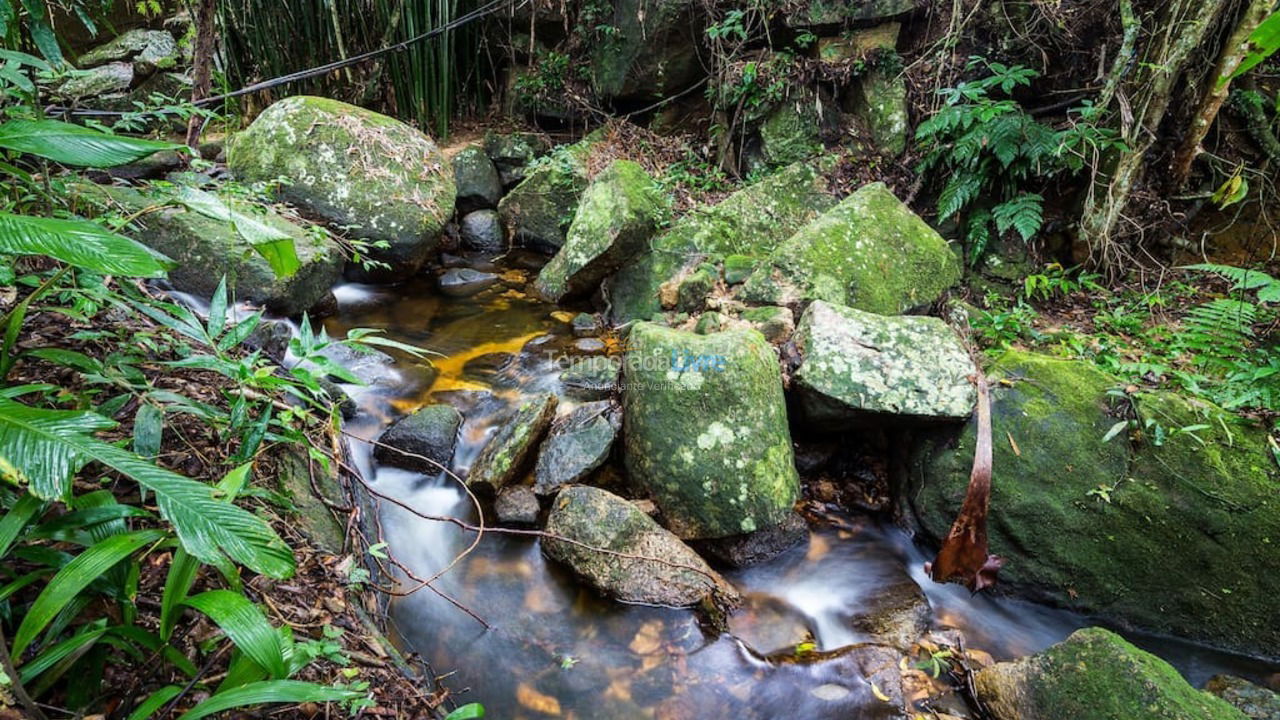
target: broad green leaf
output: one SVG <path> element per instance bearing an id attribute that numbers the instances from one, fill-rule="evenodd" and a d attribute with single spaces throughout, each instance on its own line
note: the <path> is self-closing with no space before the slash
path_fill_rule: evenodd
<path id="1" fill-rule="evenodd" d="M 22 4 L 28 12 L 28 29 L 32 40 L 46 60 L 56 65 L 62 65 L 64 61 L 56 35 L 48 20 L 45 0 L 22 0 Z"/>
<path id="2" fill-rule="evenodd" d="M 228 298 L 225 274 L 220 279 L 219 283 L 211 297 L 208 315 L 207 333 L 212 338 L 218 337 L 226 326 Z"/>
<path id="3" fill-rule="evenodd" d="M 1241 76 L 1280 50 L 1280 10 L 1268 16 L 1255 30 L 1250 36 L 1249 41 L 1251 50 L 1230 77 L 1232 79 Z"/>
<path id="4" fill-rule="evenodd" d="M 96 168 L 106 168 L 131 163 L 163 150 L 186 150 L 184 145 L 109 134 L 83 126 L 52 120 L 11 120 L 0 125 L 0 147 L 39 156 L 67 165 Z"/>
<path id="5" fill-rule="evenodd" d="M 231 223 L 239 235 L 255 249 L 268 263 L 277 277 L 290 277 L 295 274 L 300 266 L 292 236 L 265 224 L 256 219 L 232 209 L 216 195 L 193 187 L 183 186 L 178 190 L 177 199 L 192 210 L 211 218 Z"/>
<path id="6" fill-rule="evenodd" d="M 135 414 L 133 436 L 133 449 L 135 453 L 142 457 L 154 459 L 159 455 L 162 443 L 164 419 L 164 411 L 159 407 L 149 402 L 143 401 Z"/>
<path id="7" fill-rule="evenodd" d="M 41 652 L 34 658 L 22 666 L 20 673 L 21 682 L 28 685 L 43 672 L 70 655 L 83 648 L 96 642 L 108 631 L 104 622 L 100 621 L 82 629 L 71 637 L 52 645 Z"/>
<path id="8" fill-rule="evenodd" d="M 165 531 L 152 529 L 111 536 L 82 552 L 55 575 L 29 608 L 13 638 L 12 656 L 16 661 L 42 630 L 92 582 L 139 549 L 162 539 L 165 535 Z"/>
<path id="9" fill-rule="evenodd" d="M 73 473 L 89 460 L 97 461 L 129 477 L 154 493 L 162 515 L 172 524 L 185 550 L 204 562 L 217 565 L 226 556 L 259 573 L 282 579 L 291 575 L 295 566 L 291 550 L 262 519 L 229 503 L 220 502 L 213 487 L 164 469 L 131 453 L 91 437 L 92 432 L 114 426 L 113 422 L 92 413 L 35 409 L 8 399 L 0 399 L 0 458 L 7 459 L 26 477 L 35 472 L 38 485 L 51 493 L 41 497 L 58 497 L 68 484 Z"/>
<path id="10" fill-rule="evenodd" d="M 275 630 L 260 609 L 243 595 L 232 591 L 219 589 L 208 591 L 186 599 L 185 604 L 198 610 L 211 618 L 217 624 L 242 652 L 261 666 L 276 679 L 284 679 L 289 675 L 280 639 Z"/>
<path id="11" fill-rule="evenodd" d="M 444 720 L 476 720 L 485 716 L 485 710 L 483 705 L 479 703 L 469 703 L 455 709 L 446 716 Z"/>
<path id="12" fill-rule="evenodd" d="M 159 636 L 167 642 L 172 635 L 174 627 L 181 612 L 182 604 L 194 582 L 200 567 L 199 561 L 184 550 L 180 548 L 175 551 L 167 574 L 161 601 L 161 608 L 159 624 Z"/>
<path id="13" fill-rule="evenodd" d="M 160 278 L 174 265 L 172 260 L 124 236 L 110 231 L 99 225 L 80 218 L 63 219 L 31 217 L 0 212 L 0 253 L 15 255 L 46 255 L 75 266 L 106 275 Z"/>
<path id="14" fill-rule="evenodd" d="M 361 692 L 294 680 L 271 680 L 252 683 L 217 694 L 202 702 L 178 718 L 178 720 L 196 720 L 234 708 L 271 703 L 283 703 L 298 704 L 308 702 L 318 703 L 351 701 L 363 697 Z"/>
<path id="15" fill-rule="evenodd" d="M 126 720 L 145 720 L 183 691 L 180 685 L 168 685 L 157 690 L 149 696 L 141 703 L 127 716 Z"/>
<path id="16" fill-rule="evenodd" d="M 30 521 L 40 513 L 44 506 L 44 501 L 28 492 L 23 494 L 0 521 L 0 558 L 6 557 L 10 546 Z M 3 452 L 0 452 L 0 465 L 3 465 Z M 4 471 L 0 467 L 0 474 Z"/>

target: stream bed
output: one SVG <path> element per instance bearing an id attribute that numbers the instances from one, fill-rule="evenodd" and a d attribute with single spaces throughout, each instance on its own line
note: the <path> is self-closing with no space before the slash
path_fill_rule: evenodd
<path id="1" fill-rule="evenodd" d="M 401 583 L 406 590 L 455 563 L 433 585 L 392 601 L 393 630 L 403 649 L 420 654 L 453 690 L 456 702 L 482 702 L 491 718 L 667 719 L 862 718 L 899 717 L 899 703 L 885 703 L 878 673 L 898 670 L 902 652 L 885 653 L 860 626 L 859 618 L 891 592 L 924 590 L 934 630 L 960 630 L 967 646 L 1000 661 L 1035 652 L 1094 622 L 1073 613 L 1012 599 L 971 595 L 961 587 L 930 582 L 922 569 L 927 556 L 903 530 L 866 516 L 841 516 L 810 531 L 809 539 L 765 564 L 723 573 L 746 597 L 745 608 L 731 619 L 729 633 L 708 637 L 691 611 L 623 605 L 603 599 L 541 553 L 537 538 L 490 533 L 459 560 L 476 536 L 451 524 L 428 520 L 390 502 L 381 502 L 380 523 L 391 553 L 413 573 Z M 558 391 L 558 375 L 569 359 L 600 350 L 599 343 L 573 338 L 567 312 L 525 296 L 516 270 L 508 280 L 469 298 L 440 295 L 429 276 L 395 287 L 347 284 L 335 288 L 340 312 L 324 322 L 331 336 L 358 327 L 385 329 L 388 337 L 430 350 L 439 375 L 427 389 L 351 389 L 362 411 L 347 427 L 354 435 L 373 440 L 392 419 L 431 401 L 457 406 L 464 418 L 452 470 L 463 476 L 504 414 L 528 394 Z M 454 479 L 374 466 L 368 443 L 357 443 L 356 460 L 378 491 L 424 514 L 478 521 L 476 506 Z M 1197 687 L 1219 671 L 1254 679 L 1275 670 L 1255 661 L 1173 639 L 1124 632 L 1130 640 L 1170 661 Z M 931 707 L 965 714 L 959 696 L 942 696 Z M 616 472 L 605 468 L 602 482 L 620 482 Z M 799 642 L 812 650 L 800 660 L 793 651 Z M 442 595 L 482 617 L 489 629 Z M 573 409 L 566 399 L 559 412 Z"/>

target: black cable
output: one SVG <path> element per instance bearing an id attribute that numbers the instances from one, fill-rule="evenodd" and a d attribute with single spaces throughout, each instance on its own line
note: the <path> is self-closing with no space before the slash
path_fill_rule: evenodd
<path id="1" fill-rule="evenodd" d="M 198 107 L 216 104 L 232 98 L 273 88 L 285 84 L 315 77 L 386 54 L 403 50 L 414 44 L 457 28 L 495 12 L 502 6 L 518 2 L 522 5 L 530 0 L 492 0 L 488 3 L 447 23 L 395 44 L 348 58 L 252 84 L 234 91 L 196 101 L 190 104 Z M 119 116 L 133 114 L 134 111 L 113 111 L 93 109 L 74 109 L 58 106 L 48 106 L 45 114 L 84 116 Z"/>

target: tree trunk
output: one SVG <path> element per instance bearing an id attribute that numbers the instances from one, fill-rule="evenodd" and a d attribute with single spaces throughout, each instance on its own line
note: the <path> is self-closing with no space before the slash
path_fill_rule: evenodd
<path id="1" fill-rule="evenodd" d="M 1150 39 L 1132 82 L 1125 83 L 1118 95 L 1121 103 L 1120 121 L 1121 137 L 1128 149 L 1114 154 L 1095 182 L 1084 204 L 1077 238 L 1085 247 L 1080 260 L 1107 267 L 1118 267 L 1126 254 L 1113 238 L 1134 187 L 1141 180 L 1147 152 L 1154 142 L 1186 63 L 1213 25 L 1224 3 L 1219 0 L 1177 0 L 1168 4 L 1159 26 L 1147 33 Z"/>
<path id="2" fill-rule="evenodd" d="M 193 67 L 192 78 L 193 82 L 192 99 L 193 103 L 210 96 L 212 84 L 212 66 L 216 29 L 216 0 L 200 0 L 195 20 L 196 28 L 196 41 L 193 58 Z M 186 144 L 194 150 L 197 145 L 204 118 L 194 114 L 189 120 L 186 137 Z"/>
<path id="3" fill-rule="evenodd" d="M 1175 187 L 1182 188 L 1189 178 L 1193 161 L 1202 151 L 1200 146 L 1212 125 L 1229 93 L 1231 77 L 1241 63 L 1249 49 L 1249 38 L 1271 11 L 1273 0 L 1251 0 L 1244 10 L 1238 24 L 1221 51 L 1212 76 L 1213 82 L 1207 87 L 1187 134 L 1172 164 L 1172 179 Z"/>

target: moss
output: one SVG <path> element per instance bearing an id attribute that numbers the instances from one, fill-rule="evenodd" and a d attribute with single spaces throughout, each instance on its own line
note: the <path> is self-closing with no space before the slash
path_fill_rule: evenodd
<path id="1" fill-rule="evenodd" d="M 466 478 L 469 487 L 495 493 L 515 481 L 526 468 L 555 413 L 557 396 L 547 394 L 535 396 L 524 402 L 487 443 L 473 464 Z"/>
<path id="2" fill-rule="evenodd" d="M 583 194 L 563 247 L 539 274 L 536 285 L 538 293 L 554 303 L 569 295 L 580 295 L 594 291 L 603 278 L 646 248 L 650 238 L 656 231 L 666 214 L 665 198 L 651 177 L 635 162 L 618 159 L 597 176 Z"/>
<path id="3" fill-rule="evenodd" d="M 859 99 L 855 113 L 866 127 L 875 146 L 882 153 L 894 156 L 901 154 L 906 148 L 909 128 L 906 85 L 903 76 L 895 70 L 877 67 L 871 69 L 859 79 Z"/>
<path id="4" fill-rule="evenodd" d="M 681 312 L 695 313 L 701 311 L 706 304 L 706 300 L 713 293 L 718 277 L 718 273 L 714 265 L 703 263 L 678 282 L 676 301 L 676 309 Z"/>
<path id="5" fill-rule="evenodd" d="M 850 21 L 870 20 L 890 17 L 912 11 L 917 4 L 913 0 L 808 0 L 808 2 L 798 3 L 795 9 L 789 12 L 785 18 L 787 25 L 794 27 L 843 24 Z"/>
<path id="6" fill-rule="evenodd" d="M 297 527 L 319 548 L 334 554 L 341 553 L 345 548 L 346 528 L 337 521 L 326 502 L 345 507 L 349 503 L 334 472 L 325 472 L 321 465 L 312 465 L 305 451 L 294 445 L 281 445 L 282 450 L 276 455 L 279 463 L 276 476 L 281 492 L 292 501 L 292 509 L 297 515 Z"/>
<path id="7" fill-rule="evenodd" d="M 685 268 L 701 262 L 708 256 L 735 255 L 748 258 L 762 258 L 798 229 L 836 203 L 827 191 L 819 169 L 822 163 L 797 163 L 781 170 L 753 185 L 735 192 L 717 205 L 696 210 L 680 219 L 667 231 L 654 240 L 650 251 L 639 256 L 608 281 L 605 290 L 611 304 L 610 317 L 616 323 L 648 318 L 663 309 L 658 295 L 661 286 Z"/>
<path id="8" fill-rule="evenodd" d="M 798 479 L 794 468 L 780 375 L 774 351 L 755 330 L 731 330 L 702 336 L 641 322 L 631 330 L 625 364 L 626 463 L 632 479 L 652 494 L 671 530 L 684 538 L 724 537 L 778 525 L 790 510 L 798 494 Z"/>
<path id="9" fill-rule="evenodd" d="M 702 68 L 698 61 L 698 38 L 690 15 L 695 11 L 694 4 L 685 0 L 617 0 L 611 3 L 612 14 L 603 18 L 600 24 L 610 29 L 591 44 L 591 77 L 593 89 L 604 98 L 655 99 L 672 95 L 687 86 Z"/>
<path id="10" fill-rule="evenodd" d="M 1086 628 L 1073 633 L 1067 640 L 1029 658 L 988 668 L 977 674 L 978 692 L 986 699 L 994 715 L 1001 720 L 1111 720 L 1246 720 L 1242 713 L 1221 699 L 1191 687 L 1168 663 L 1135 647 L 1115 634 L 1100 628 Z"/>
<path id="11" fill-rule="evenodd" d="M 891 193 L 881 182 L 864 186 L 792 236 L 769 256 L 768 261 L 747 280 L 740 295 L 749 302 L 790 305 L 820 299 L 870 312 L 891 315 L 934 302 L 960 278 L 960 263 L 943 239 Z"/>
<path id="12" fill-rule="evenodd" d="M 723 273 L 725 282 L 730 285 L 739 284 L 747 279 L 755 267 L 756 260 L 750 256 L 739 254 L 729 254 L 723 260 Z"/>
<path id="13" fill-rule="evenodd" d="M 1124 433 L 1102 442 L 1113 426 L 1132 412 L 1126 401 L 1107 394 L 1122 383 L 1088 363 L 1012 351 L 993 367 L 994 476 L 991 503 L 991 551 L 1008 559 L 1000 577 L 1005 586 L 1089 612 L 1242 650 L 1270 653 L 1280 640 L 1280 628 L 1271 620 L 1280 614 L 1280 573 L 1275 572 L 1275 546 L 1280 540 L 1280 507 L 1276 498 L 1276 465 L 1269 457 L 1265 431 L 1242 424 L 1216 407 L 1167 393 L 1143 394 L 1133 399 L 1140 416 L 1160 422 L 1167 437 L 1156 447 L 1154 427 L 1126 440 Z M 963 498 L 972 461 L 975 432 L 972 422 L 961 432 L 941 432 L 921 441 L 915 448 L 907 497 L 923 529 L 937 537 L 945 533 Z M 1199 425 L 1194 435 L 1174 430 Z"/>
<path id="14" fill-rule="evenodd" d="M 354 237 L 390 243 L 389 249 L 370 252 L 372 256 L 390 264 L 402 274 L 416 270 L 434 248 L 441 228 L 454 211 L 455 191 L 452 168 L 429 137 L 402 122 L 374 112 L 326 98 L 297 96 L 278 101 L 262 113 L 247 130 L 234 136 L 228 150 L 228 165 L 242 181 L 271 181 L 283 176 L 291 181 L 281 191 L 282 197 L 335 224 L 349 226 Z"/>
<path id="15" fill-rule="evenodd" d="M 770 112 L 760 127 L 761 148 L 766 161 L 773 165 L 783 165 L 800 161 L 813 156 L 823 149 L 819 139 L 819 118 L 815 98 L 806 93 L 781 103 Z"/>
<path id="16" fill-rule="evenodd" d="M 524 169 L 524 178 L 498 203 L 498 211 L 511 236 L 527 245 L 546 252 L 556 252 L 564 243 L 567 230 L 573 219 L 581 195 L 588 185 L 587 160 L 596 142 L 596 136 L 589 136 L 575 144 L 558 147 L 548 155 Z"/>

